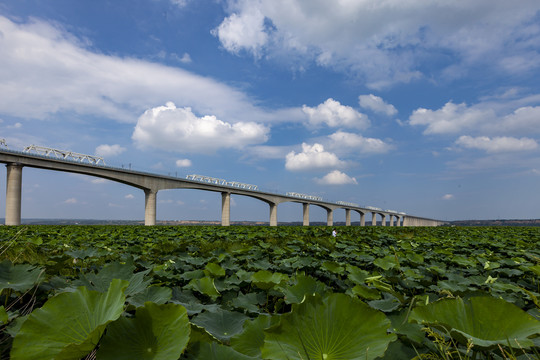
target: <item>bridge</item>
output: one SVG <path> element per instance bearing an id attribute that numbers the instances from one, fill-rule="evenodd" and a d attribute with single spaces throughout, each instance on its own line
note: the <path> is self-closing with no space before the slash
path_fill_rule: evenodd
<path id="1" fill-rule="evenodd" d="M 346 214 L 346 225 L 351 226 L 351 211 L 360 215 L 360 226 L 366 226 L 366 214 L 371 213 L 371 226 L 377 225 L 377 217 L 381 218 L 380 225 L 385 226 L 388 222 L 390 226 L 436 226 L 444 224 L 444 221 L 414 216 L 405 213 L 368 206 L 363 207 L 356 204 L 342 201 L 336 202 L 326 201 L 319 197 L 296 193 L 280 194 L 259 190 L 258 186 L 197 175 L 189 175 L 185 178 L 174 177 L 109 166 L 100 158 L 76 153 L 60 151 L 48 151 L 44 148 L 38 147 L 29 147 L 22 151 L 11 150 L 6 147 L 0 149 L 0 163 L 5 163 L 7 168 L 5 225 L 21 225 L 21 217 L 22 169 L 26 167 L 81 174 L 107 179 L 143 190 L 145 195 L 145 225 L 156 225 L 157 197 L 157 191 L 171 189 L 194 189 L 221 193 L 221 226 L 230 226 L 230 198 L 232 194 L 251 197 L 267 203 L 269 207 L 269 226 L 277 226 L 277 208 L 280 203 L 293 202 L 302 204 L 303 213 L 303 226 L 309 226 L 309 206 L 319 206 L 327 211 L 327 225 L 332 227 L 334 210 L 344 209 Z M 31 153 L 32 150 L 38 153 Z"/>

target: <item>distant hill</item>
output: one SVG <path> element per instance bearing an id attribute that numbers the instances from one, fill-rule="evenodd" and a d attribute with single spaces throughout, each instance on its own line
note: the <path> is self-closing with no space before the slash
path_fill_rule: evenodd
<path id="1" fill-rule="evenodd" d="M 540 219 L 499 219 L 497 220 L 468 220 L 450 221 L 449 224 L 456 226 L 540 226 Z"/>

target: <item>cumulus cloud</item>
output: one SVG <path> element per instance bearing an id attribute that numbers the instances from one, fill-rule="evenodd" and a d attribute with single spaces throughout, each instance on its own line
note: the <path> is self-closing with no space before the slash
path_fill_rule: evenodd
<path id="1" fill-rule="evenodd" d="M 361 107 L 366 108 L 378 113 L 382 113 L 388 116 L 392 116 L 397 114 L 397 109 L 391 104 L 386 103 L 381 97 L 376 96 L 372 94 L 367 95 L 359 95 L 359 103 Z"/>
<path id="2" fill-rule="evenodd" d="M 218 36 L 224 48 L 234 53 L 245 50 L 260 58 L 262 52 L 267 54 L 266 58 L 308 63 L 313 62 L 339 71 L 352 72 L 364 77 L 371 88 L 384 88 L 396 83 L 409 82 L 422 76 L 418 71 L 418 64 L 426 59 L 426 53 L 439 54 L 452 60 L 453 73 L 463 76 L 468 72 L 456 68 L 484 64 L 508 72 L 523 72 L 539 66 L 537 61 L 530 61 L 540 56 L 533 45 L 540 34 L 534 16 L 538 13 L 540 6 L 536 0 L 522 0 L 519 7 L 505 0 L 480 0 L 472 2 L 433 2 L 390 0 L 342 1 L 334 2 L 295 0 L 228 0 L 225 7 L 229 14 L 218 28 L 224 32 Z M 493 62 L 492 58 L 501 58 L 500 62 Z M 271 23 L 270 27 L 264 27 L 264 22 Z M 439 70 L 445 72 L 444 64 Z M 240 29 L 246 29 L 243 36 Z"/>
<path id="3" fill-rule="evenodd" d="M 230 52 L 237 53 L 244 49 L 250 52 L 255 56 L 258 57 L 260 53 L 260 49 L 268 42 L 268 36 L 265 30 L 265 17 L 261 12 L 256 2 L 246 1 L 241 13 L 235 13 L 224 19 L 222 23 L 215 29 L 211 32 L 214 36 L 218 37 L 223 47 Z"/>
<path id="4" fill-rule="evenodd" d="M 176 160 L 176 166 L 179 167 L 191 167 L 192 165 L 192 164 L 191 160 L 187 159 L 178 159 L 180 160 Z"/>
<path id="5" fill-rule="evenodd" d="M 501 124 L 496 125 L 497 129 L 505 132 L 518 133 L 540 133 L 540 106 L 527 106 L 525 107 L 521 107 L 517 109 L 512 113 L 505 116 L 500 123 Z"/>
<path id="6" fill-rule="evenodd" d="M 435 110 L 420 108 L 414 111 L 409 118 L 409 124 L 414 126 L 419 125 L 425 125 L 424 134 L 448 134 L 457 133 L 466 129 L 474 128 L 478 126 L 489 119 L 497 117 L 492 109 L 484 109 L 477 107 L 468 107 L 465 103 L 455 104 L 452 102 L 447 102 L 441 109 Z"/>
<path id="7" fill-rule="evenodd" d="M 85 115 L 95 115 L 123 122 L 134 122 L 146 109 L 169 100 L 188 105 L 198 113 L 213 114 L 219 118 L 240 121 L 272 122 L 277 121 L 302 121 L 305 117 L 300 108 L 269 110 L 259 108 L 243 91 L 210 78 L 198 75 L 177 67 L 171 67 L 134 58 L 113 56 L 94 52 L 89 48 L 88 41 L 79 39 L 57 25 L 33 18 L 25 23 L 16 23 L 5 17 L 0 16 L 0 48 L 2 52 L 0 60 L 0 112 L 5 115 L 23 118 L 46 119 L 52 114 L 67 112 Z M 180 59 L 188 60 L 188 55 Z"/>
<path id="8" fill-rule="evenodd" d="M 136 197 L 132 194 L 128 194 L 123 197 L 126 199 L 133 199 Z"/>
<path id="9" fill-rule="evenodd" d="M 122 153 L 127 149 L 117 144 L 112 145 L 102 144 L 97 147 L 95 151 L 96 156 L 104 157 L 111 156 L 116 156 Z"/>
<path id="10" fill-rule="evenodd" d="M 338 149 L 342 151 L 349 150 L 357 151 L 361 153 L 385 153 L 391 150 L 393 146 L 379 139 L 373 138 L 367 138 L 357 134 L 342 131 L 338 131 L 328 136 L 332 141 L 330 145 L 331 149 Z"/>
<path id="11" fill-rule="evenodd" d="M 450 200 L 454 199 L 454 195 L 452 194 L 446 194 L 442 196 L 442 200 Z"/>
<path id="12" fill-rule="evenodd" d="M 329 98 L 324 103 L 320 104 L 316 107 L 309 107 L 304 105 L 302 109 L 304 113 L 308 115 L 310 124 L 314 126 L 320 126 L 321 124 L 325 124 L 330 127 L 344 127 L 364 129 L 370 125 L 367 116 L 357 111 L 349 106 L 341 105 L 339 101 Z"/>
<path id="13" fill-rule="evenodd" d="M 335 154 L 325 151 L 323 145 L 316 143 L 313 145 L 302 143 L 302 153 L 296 153 L 292 151 L 286 155 L 286 161 L 285 166 L 287 170 L 294 171 L 302 171 L 318 169 L 325 169 L 345 166 L 345 162 L 339 159 Z"/>
<path id="14" fill-rule="evenodd" d="M 211 115 L 197 117 L 189 107 L 177 108 L 174 103 L 169 102 L 165 105 L 146 110 L 139 118 L 134 130 L 132 137 L 138 148 L 152 147 L 175 152 L 187 152 L 210 153 L 221 148 L 235 148 L 240 149 L 248 145 L 259 144 L 267 141 L 269 129 L 261 124 L 250 122 L 238 122 L 233 124 L 222 121 Z"/>
<path id="15" fill-rule="evenodd" d="M 455 144 L 466 148 L 483 150 L 489 153 L 510 152 L 535 150 L 538 146 L 537 142 L 533 139 L 528 138 L 498 137 L 491 138 L 484 136 L 476 137 L 466 136 L 462 136 L 457 139 Z"/>
<path id="16" fill-rule="evenodd" d="M 323 177 L 319 179 L 316 179 L 316 182 L 322 185 L 340 185 L 353 184 L 357 184 L 356 178 L 348 176 L 348 175 L 338 170 L 334 170 Z"/>

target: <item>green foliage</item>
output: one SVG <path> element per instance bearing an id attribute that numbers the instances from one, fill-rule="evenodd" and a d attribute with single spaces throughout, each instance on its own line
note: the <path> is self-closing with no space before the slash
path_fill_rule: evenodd
<path id="1" fill-rule="evenodd" d="M 110 324 L 104 337 L 97 355 L 97 359 L 110 360 L 155 360 L 178 359 L 187 345 L 190 333 L 190 327 L 186 309 L 180 305 L 174 304 L 159 305 L 152 302 L 146 302 L 143 307 L 137 308 L 134 318 L 122 317 Z"/>
<path id="2" fill-rule="evenodd" d="M 207 359 L 279 359 L 272 341 L 291 342 L 287 348 L 297 350 L 296 355 L 287 353 L 288 358 L 320 359 L 331 352 L 312 353 L 302 334 L 311 334 L 315 338 L 321 334 L 312 319 L 332 330 L 338 321 L 342 330 L 353 324 L 358 313 L 373 312 L 386 326 L 383 338 L 396 340 L 385 345 L 370 347 L 368 358 L 378 349 L 382 359 L 472 359 L 476 358 L 529 359 L 540 357 L 540 335 L 535 322 L 540 319 L 540 228 L 494 228 L 341 227 L 338 238 L 332 238 L 328 227 L 205 227 L 83 226 L 26 226 L 0 228 L 0 358 L 28 356 L 22 349 L 43 346 L 44 355 L 35 358 L 82 358 L 99 349 L 98 358 Z M 54 329 L 74 330 L 78 315 L 90 312 L 91 304 L 103 303 L 104 308 L 94 308 L 95 324 L 76 331 L 78 335 L 68 340 L 52 329 L 38 328 L 38 324 L 54 322 Z M 175 314 L 185 308 L 186 314 L 179 316 L 188 322 L 187 333 L 172 349 L 159 331 L 178 318 Z M 111 286 L 122 280 L 122 295 L 106 307 Z M 486 335 L 503 329 L 517 341 Z M 152 351 L 134 355 L 129 348 Z M 344 344 L 357 334 L 342 335 Z M 493 304 L 480 303 L 479 298 L 493 299 Z M 513 320 L 502 324 L 505 313 Z M 466 317 L 462 325 L 454 320 Z M 100 316 L 115 308 L 114 314 Z M 364 331 L 376 333 L 375 326 Z M 160 347 L 147 347 L 152 342 Z"/>
<path id="3" fill-rule="evenodd" d="M 423 307 L 414 308 L 409 319 L 427 325 L 442 331 L 452 337 L 463 345 L 484 348 L 493 348 L 499 346 L 507 346 L 517 349 L 534 347 L 534 342 L 530 338 L 540 333 L 540 321 L 539 321 L 516 306 L 501 299 L 484 296 L 485 297 L 474 297 L 467 299 L 456 298 L 442 299 Z"/>
<path id="4" fill-rule="evenodd" d="M 317 296 L 310 296 L 303 304 L 293 305 L 292 311 L 282 316 L 278 326 L 265 330 L 265 342 L 262 351 L 263 358 L 279 360 L 323 359 L 328 360 L 349 360 L 372 359 L 384 354 L 388 344 L 396 339 L 396 335 L 387 333 L 390 323 L 386 316 L 363 303 L 344 294 L 333 294 L 323 297 Z"/>
<path id="5" fill-rule="evenodd" d="M 95 348 L 101 337 L 107 324 L 117 319 L 122 314 L 125 298 L 124 292 L 128 284 L 127 281 L 114 279 L 106 293 L 91 291 L 84 287 L 80 287 L 76 291 L 68 293 L 62 293 L 50 299 L 40 308 L 31 313 L 23 324 L 14 339 L 11 354 L 11 360 L 54 359 L 74 359 L 79 358 L 87 354 Z"/>

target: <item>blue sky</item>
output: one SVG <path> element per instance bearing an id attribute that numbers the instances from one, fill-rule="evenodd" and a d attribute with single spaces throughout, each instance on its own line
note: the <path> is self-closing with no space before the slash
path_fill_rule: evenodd
<path id="1" fill-rule="evenodd" d="M 140 1 L 4 0 L 0 2 L 0 132 L 10 149 L 20 150 L 32 144 L 100 156 L 110 165 L 179 176 L 199 174 L 258 185 L 262 189 L 284 192 L 292 191 L 445 220 L 513 218 L 540 218 L 540 2 L 521 0 L 519 6 L 506 0 L 449 1 L 357 0 L 156 0 Z M 24 168 L 22 218 L 144 219 L 144 193 L 136 188 L 89 177 Z M 187 190 L 159 191 L 157 220 L 220 220 L 221 194 Z M 268 205 L 248 197 L 232 196 L 231 220 L 268 220 Z M 278 206 L 278 221 L 301 221 L 302 209 L 297 203 Z M 312 221 L 326 220 L 324 210 L 311 207 Z M 335 221 L 344 221 L 345 213 L 336 212 Z M 0 167 L 0 179 L 5 178 L 5 167 Z"/>

